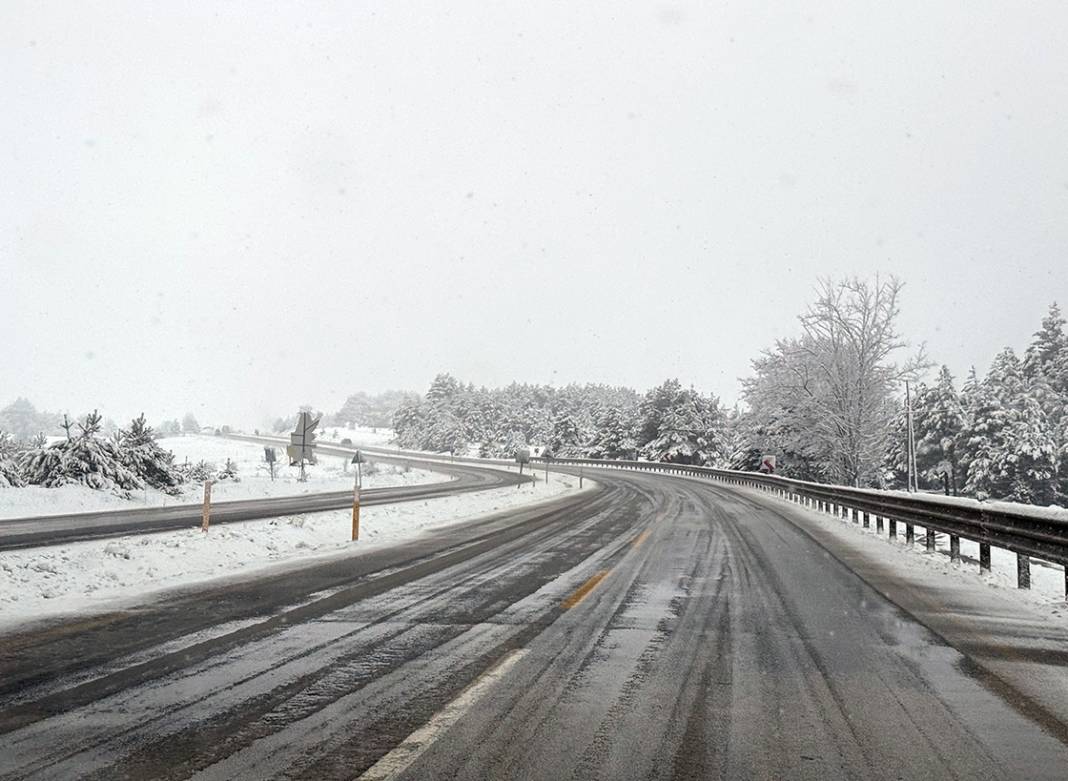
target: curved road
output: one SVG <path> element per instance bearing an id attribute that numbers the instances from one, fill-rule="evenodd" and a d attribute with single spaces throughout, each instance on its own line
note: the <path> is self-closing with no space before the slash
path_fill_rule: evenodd
<path id="1" fill-rule="evenodd" d="M 198 503 L 165 507 L 127 509 L 5 519 L 0 519 L 0 551 L 127 535 L 169 531 L 201 525 L 202 505 Z M 405 464 L 449 475 L 451 481 L 420 485 L 366 489 L 361 492 L 361 504 L 374 505 L 426 499 L 517 484 L 518 476 L 507 472 L 400 456 L 377 451 L 367 459 L 384 463 Z M 352 490 L 245 500 L 212 502 L 211 524 L 215 525 L 352 507 Z M 318 451 L 330 455 L 352 455 L 352 449 L 336 447 L 321 447 Z"/>
<path id="2" fill-rule="evenodd" d="M 599 471 L 593 490 L 437 531 L 412 543 L 255 580 L 181 594 L 145 607 L 0 639 L 0 778 L 382 779 L 1063 778 L 1068 764 L 1068 732 L 1055 713 L 1021 690 L 981 675 L 975 661 L 993 650 L 974 615 L 969 647 L 963 653 L 897 605 L 932 596 L 872 587 L 796 511 L 746 493 L 681 477 Z"/>

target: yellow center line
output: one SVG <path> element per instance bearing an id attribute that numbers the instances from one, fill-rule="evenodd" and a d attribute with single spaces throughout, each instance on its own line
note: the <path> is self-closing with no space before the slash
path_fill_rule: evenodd
<path id="1" fill-rule="evenodd" d="M 635 548 L 639 547 L 646 539 L 649 536 L 650 532 L 648 529 L 639 534 L 632 543 L 632 546 Z"/>
<path id="2" fill-rule="evenodd" d="M 597 585 L 610 571 L 604 570 L 598 572 L 591 577 L 564 601 L 561 606 L 565 610 L 571 609 L 581 602 Z"/>

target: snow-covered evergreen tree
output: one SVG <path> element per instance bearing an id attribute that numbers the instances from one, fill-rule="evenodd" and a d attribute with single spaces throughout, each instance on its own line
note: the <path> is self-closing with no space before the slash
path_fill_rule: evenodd
<path id="1" fill-rule="evenodd" d="M 717 465 L 723 468 L 745 471 L 755 471 L 759 469 L 764 452 L 761 446 L 761 438 L 757 433 L 753 416 L 736 405 L 727 414 L 724 421 L 722 457 Z"/>
<path id="2" fill-rule="evenodd" d="M 0 488 L 25 486 L 25 482 L 19 462 L 20 450 L 13 438 L 5 431 L 0 431 Z"/>
<path id="3" fill-rule="evenodd" d="M 634 459 L 637 450 L 636 431 L 636 421 L 624 408 L 613 406 L 605 406 L 595 418 L 595 434 L 588 451 L 589 457 L 611 459 Z"/>
<path id="4" fill-rule="evenodd" d="M 1068 336 L 1065 332 L 1065 321 L 1055 301 L 1042 321 L 1042 327 L 1036 332 L 1023 360 L 1023 372 L 1031 383 L 1035 400 L 1042 409 L 1054 443 L 1056 463 L 1056 502 L 1068 505 Z"/>
<path id="5" fill-rule="evenodd" d="M 224 465 L 215 476 L 215 480 L 219 481 L 240 482 L 237 464 L 230 459 L 228 457 Z"/>
<path id="6" fill-rule="evenodd" d="M 181 425 L 177 419 L 173 419 L 169 420 L 165 420 L 160 423 L 157 429 L 160 437 L 173 437 L 180 436 L 182 432 Z"/>
<path id="7" fill-rule="evenodd" d="M 174 457 L 172 453 L 163 449 L 158 443 L 152 428 L 148 426 L 144 414 L 132 420 L 129 428 L 119 432 L 116 443 L 123 463 L 142 480 L 150 486 L 170 494 L 179 494 L 185 477 L 174 465 Z"/>
<path id="8" fill-rule="evenodd" d="M 121 492 L 142 488 L 144 483 L 124 462 L 118 445 L 111 439 L 101 436 L 102 418 L 95 410 L 79 424 L 80 434 L 71 434 L 72 426 L 68 418 L 64 420 L 68 436 L 55 444 L 29 451 L 22 460 L 23 472 L 28 483 L 48 487 L 55 487 L 68 484 L 81 484 L 96 489 L 110 489 Z"/>
<path id="9" fill-rule="evenodd" d="M 582 435 L 576 418 L 570 413 L 565 413 L 554 419 L 552 434 L 548 445 L 554 455 L 563 457 L 572 456 L 582 455 L 581 441 Z"/>
<path id="10" fill-rule="evenodd" d="M 196 462 L 186 462 L 175 467 L 186 482 L 199 483 L 215 479 L 216 469 L 214 464 L 203 460 Z"/>
<path id="11" fill-rule="evenodd" d="M 969 389 L 968 421 L 961 435 L 961 457 L 967 470 L 966 491 L 978 497 L 1037 504 L 1048 504 L 1056 500 L 1057 450 L 1053 432 L 1024 375 L 1021 363 L 1011 348 L 1005 348 L 995 359 L 986 377 L 974 390 Z"/>
<path id="12" fill-rule="evenodd" d="M 942 486 L 942 474 L 946 474 L 951 492 L 957 493 L 966 480 L 957 451 L 957 444 L 965 425 L 964 411 L 949 368 L 943 365 L 935 384 L 918 395 L 918 416 L 914 416 L 914 427 L 916 442 L 916 461 L 918 477 L 930 487 Z"/>
<path id="13" fill-rule="evenodd" d="M 1041 329 L 1035 333 L 1031 344 L 1026 351 L 1022 366 L 1025 376 L 1032 379 L 1042 374 L 1047 378 L 1054 393 L 1062 395 L 1068 393 L 1068 336 L 1065 332 L 1066 322 L 1056 302 L 1050 305 L 1047 316 L 1043 318 Z"/>
<path id="14" fill-rule="evenodd" d="M 193 435 L 201 433 L 201 427 L 195 416 L 191 412 L 187 412 L 184 416 L 182 422 L 182 434 Z"/>
<path id="15" fill-rule="evenodd" d="M 684 390 L 679 387 L 673 399 L 666 401 L 666 392 L 671 383 L 665 383 L 654 396 L 655 414 L 659 421 L 657 435 L 653 440 L 644 445 L 643 451 L 650 460 L 689 464 L 702 464 L 715 462 L 722 457 L 721 434 L 723 416 L 716 399 L 703 397 L 693 389 Z"/>

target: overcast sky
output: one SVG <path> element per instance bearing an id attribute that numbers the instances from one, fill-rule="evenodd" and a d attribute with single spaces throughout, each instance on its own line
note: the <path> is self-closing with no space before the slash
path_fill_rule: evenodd
<path id="1" fill-rule="evenodd" d="M 1022 349 L 1053 298 L 1068 306 L 1068 5 L 1062 2 L 976 2 L 653 3 L 55 2 L 4 0 L 0 19 L 0 405 L 24 394 L 40 408 L 80 412 L 95 406 L 118 419 L 143 410 L 154 420 L 192 410 L 213 422 L 256 423 L 307 402 L 332 411 L 354 390 L 424 389 L 438 370 L 478 383 L 597 381 L 646 388 L 671 375 L 733 401 L 754 354 L 790 332 L 819 275 L 894 273 L 906 280 L 901 329 L 958 373 L 987 363 L 1006 344 Z"/>

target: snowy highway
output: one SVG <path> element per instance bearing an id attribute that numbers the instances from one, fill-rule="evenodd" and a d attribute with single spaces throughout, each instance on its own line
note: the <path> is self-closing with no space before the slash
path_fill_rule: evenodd
<path id="1" fill-rule="evenodd" d="M 1035 625 L 998 596 L 950 594 L 944 611 L 930 609 L 941 595 L 911 583 L 824 532 L 802 511 L 746 493 L 684 478 L 597 472 L 598 489 L 440 529 L 413 542 L 278 575 L 186 592 L 150 605 L 0 638 L 0 778 L 408 778 L 1062 778 L 1068 763 L 1068 700 L 1052 681 L 1062 677 L 1068 631 Z"/>

